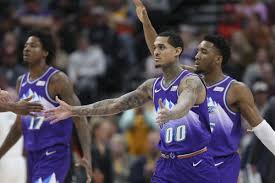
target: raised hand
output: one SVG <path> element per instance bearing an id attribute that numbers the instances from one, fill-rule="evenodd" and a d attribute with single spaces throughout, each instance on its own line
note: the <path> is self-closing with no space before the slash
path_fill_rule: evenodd
<path id="1" fill-rule="evenodd" d="M 148 19 L 149 19 L 148 16 L 147 12 L 145 7 L 141 1 L 142 0 L 133 0 L 136 7 L 136 12 L 139 19 L 143 24 L 147 18 Z"/>
<path id="2" fill-rule="evenodd" d="M 71 106 L 65 102 L 59 99 L 57 95 L 56 97 L 56 101 L 61 105 L 55 108 L 44 111 L 44 114 L 46 118 L 45 121 L 50 121 L 50 123 L 55 123 L 62 120 L 66 119 L 72 116 L 72 106 Z"/>
<path id="3" fill-rule="evenodd" d="M 13 106 L 11 110 L 13 112 L 20 115 L 29 115 L 31 114 L 32 116 L 32 112 L 41 112 L 43 110 L 43 106 L 40 104 L 36 102 L 30 102 L 30 101 L 32 98 L 32 96 L 29 96 L 29 97 L 23 100 L 21 100 L 18 102 L 13 104 L 12 106 Z"/>
<path id="4" fill-rule="evenodd" d="M 166 108 L 164 104 L 163 104 L 161 99 L 159 99 L 159 110 L 157 114 L 156 121 L 159 125 L 161 125 L 167 122 L 172 119 L 172 114 L 170 110 Z"/>
<path id="5" fill-rule="evenodd" d="M 81 160 L 76 163 L 76 166 L 81 166 L 85 168 L 87 180 L 86 183 L 90 183 L 92 180 L 93 174 L 92 170 L 91 163 L 90 164 L 86 158 L 82 158 Z"/>

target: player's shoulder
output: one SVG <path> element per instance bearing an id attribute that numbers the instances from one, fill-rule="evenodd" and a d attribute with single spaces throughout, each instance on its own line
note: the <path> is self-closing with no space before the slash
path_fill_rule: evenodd
<path id="1" fill-rule="evenodd" d="M 181 86 L 183 83 L 189 83 L 193 86 L 198 86 L 202 85 L 203 87 L 203 82 L 199 75 L 193 73 L 189 73 L 186 77 L 182 78 L 180 82 Z"/>
<path id="2" fill-rule="evenodd" d="M 21 82 L 23 78 L 24 74 L 20 75 L 17 79 L 17 83 L 15 84 L 19 85 Z"/>
<path id="3" fill-rule="evenodd" d="M 58 95 L 64 91 L 71 91 L 71 90 L 73 87 L 73 85 L 71 81 L 67 75 L 63 72 L 59 70 L 53 74 L 49 81 L 48 88 L 49 92 L 54 94 L 51 96 L 55 96 Z"/>
<path id="4" fill-rule="evenodd" d="M 240 91 L 249 89 L 247 85 L 244 83 L 239 81 L 233 80 L 230 88 L 232 88 L 230 89 L 236 92 L 239 92 Z"/>
<path id="5" fill-rule="evenodd" d="M 21 75 L 17 78 L 16 84 L 16 88 L 17 94 L 19 92 L 21 85 L 21 83 L 24 75 L 25 74 Z"/>
<path id="6" fill-rule="evenodd" d="M 153 86 L 154 82 L 159 78 L 149 78 L 151 79 L 147 79 L 144 83 L 148 84 L 152 84 Z"/>
<path id="7" fill-rule="evenodd" d="M 50 79 L 50 83 L 53 83 L 66 82 L 70 79 L 69 78 L 63 71 L 58 70 L 56 73 L 54 73 Z"/>
<path id="8" fill-rule="evenodd" d="M 251 90 L 249 88 L 245 83 L 238 81 L 234 80 L 233 82 L 232 80 L 232 83 L 228 91 L 228 93 L 236 97 L 237 98 L 242 97 L 240 98 L 245 97 L 251 94 Z"/>
<path id="9" fill-rule="evenodd" d="M 137 89 L 137 91 L 141 91 L 145 93 L 151 97 L 152 97 L 152 90 L 155 82 L 157 78 L 152 78 L 148 79 L 141 84 Z"/>
<path id="10" fill-rule="evenodd" d="M 142 83 L 139 87 L 140 88 L 144 88 L 151 89 L 153 86 L 157 78 L 151 78 L 149 79 L 148 79 Z"/>

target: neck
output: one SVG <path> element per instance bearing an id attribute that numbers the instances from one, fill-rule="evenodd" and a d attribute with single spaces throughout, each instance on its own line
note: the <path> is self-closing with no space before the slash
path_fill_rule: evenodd
<path id="1" fill-rule="evenodd" d="M 49 67 L 45 62 L 40 62 L 39 64 L 33 65 L 29 65 L 28 67 L 30 75 L 29 76 L 31 80 L 34 80 L 41 76 Z"/>
<path id="2" fill-rule="evenodd" d="M 208 86 L 209 86 L 216 83 L 221 80 L 225 78 L 225 76 L 221 68 L 217 68 L 219 69 L 215 69 L 210 72 L 204 74 L 204 80 Z"/>
<path id="3" fill-rule="evenodd" d="M 162 67 L 163 74 L 164 76 L 164 80 L 166 85 L 170 85 L 168 84 L 175 79 L 180 73 L 182 70 L 182 69 L 179 64 L 178 62 L 175 62 L 167 66 Z"/>

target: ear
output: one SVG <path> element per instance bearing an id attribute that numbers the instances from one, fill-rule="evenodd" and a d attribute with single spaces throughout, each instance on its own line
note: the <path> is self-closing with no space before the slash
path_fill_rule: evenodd
<path id="1" fill-rule="evenodd" d="M 218 64 L 222 64 L 223 57 L 221 56 L 216 56 L 215 63 Z"/>
<path id="2" fill-rule="evenodd" d="M 176 56 L 178 56 L 182 53 L 183 49 L 181 47 L 177 47 L 176 50 Z"/>
<path id="3" fill-rule="evenodd" d="M 44 56 L 47 57 L 48 55 L 48 51 L 44 51 Z"/>

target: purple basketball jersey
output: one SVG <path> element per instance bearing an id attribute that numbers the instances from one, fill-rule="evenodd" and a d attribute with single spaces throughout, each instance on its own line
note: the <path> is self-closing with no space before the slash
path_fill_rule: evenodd
<path id="1" fill-rule="evenodd" d="M 242 134 L 241 121 L 241 116 L 239 112 L 235 113 L 236 112 L 231 111 L 227 104 L 226 98 L 227 92 L 231 84 L 234 80 L 228 76 L 221 81 L 211 86 L 207 86 L 208 98 L 208 107 L 210 124 L 212 133 L 212 137 L 209 148 L 211 154 L 215 157 L 220 157 L 229 155 L 237 151 L 240 140 Z"/>
<path id="2" fill-rule="evenodd" d="M 159 148 L 161 152 L 171 152 L 183 154 L 193 152 L 201 149 L 209 144 L 210 138 L 210 134 L 209 115 L 207 109 L 207 99 L 203 103 L 192 107 L 188 114 L 183 117 L 179 119 L 174 120 L 170 120 L 170 121 L 161 126 L 160 133 L 160 137 Z M 187 77 L 195 74 L 191 73 L 184 69 L 175 80 L 166 88 L 163 84 L 163 76 L 156 79 L 153 88 L 153 101 L 157 112 L 159 108 L 158 100 L 161 98 L 164 104 L 168 109 L 172 109 L 177 103 L 178 97 L 178 88 L 181 81 Z"/>
<path id="3" fill-rule="evenodd" d="M 44 116 L 41 114 L 37 114 L 37 116 L 35 117 L 29 115 L 21 117 L 23 134 L 24 138 L 24 146 L 27 150 L 32 151 L 40 150 L 53 145 L 58 144 L 63 144 L 67 145 L 70 144 L 72 133 L 72 120 L 71 118 L 55 124 L 51 124 L 47 121 L 44 121 Z M 24 74 L 20 84 L 19 97 L 21 100 L 33 95 L 32 102 L 38 102 L 42 104 L 45 109 L 49 109 L 58 106 L 58 103 L 49 96 L 48 91 L 48 84 L 50 79 L 54 74 L 58 72 L 58 70 L 50 66 L 49 68 L 42 76 L 35 80 L 31 81 L 29 79 L 29 73 Z"/>

